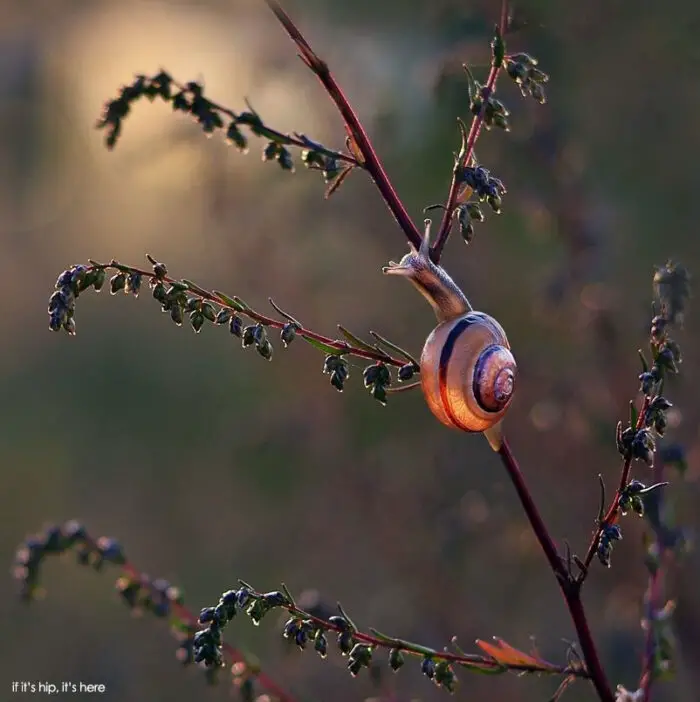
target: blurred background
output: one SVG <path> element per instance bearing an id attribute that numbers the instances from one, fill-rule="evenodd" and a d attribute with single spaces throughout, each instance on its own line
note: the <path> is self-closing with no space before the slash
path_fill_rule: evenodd
<path id="1" fill-rule="evenodd" d="M 188 605 L 197 612 L 242 578 L 260 589 L 316 590 L 326 602 L 341 601 L 358 624 L 441 648 L 456 634 L 464 649 L 495 634 L 526 650 L 533 635 L 544 656 L 562 662 L 574 628 L 500 463 L 482 438 L 449 431 L 433 420 L 418 392 L 394 395 L 384 408 L 364 392 L 358 363 L 342 395 L 330 388 L 320 353 L 299 341 L 267 363 L 210 325 L 199 335 L 173 325 L 150 298 L 85 294 L 78 305 L 76 338 L 48 333 L 46 303 L 59 271 L 90 258 L 141 265 L 147 252 L 168 264 L 171 274 L 234 294 L 265 312 L 268 295 L 317 332 L 333 337 L 339 322 L 361 335 L 374 328 L 417 354 L 435 321 L 430 309 L 405 281 L 383 277 L 380 268 L 407 251 L 403 236 L 368 179 L 356 172 L 328 202 L 319 175 L 301 169 L 294 177 L 260 161 L 261 141 L 244 156 L 161 103 L 138 102 L 113 153 L 93 127 L 103 104 L 137 73 L 155 74 L 162 66 L 180 81 L 203 80 L 208 98 L 241 112 L 246 96 L 269 124 L 343 148 L 341 119 L 267 8 L 258 0 L 0 0 L 0 295 L 5 301 L 0 347 L 1 550 L 9 566 L 18 543 L 47 522 L 78 518 L 95 534 L 117 537 L 136 566 L 183 587 Z M 621 466 L 613 435 L 637 387 L 638 350 L 648 340 L 653 266 L 672 258 L 700 272 L 697 220 L 700 84 L 700 5 L 690 0 L 579 3 L 533 0 L 519 5 L 526 25 L 510 39 L 509 50 L 528 50 L 552 76 L 545 107 L 524 99 L 505 77 L 498 92 L 512 112 L 512 133 L 484 132 L 477 155 L 509 188 L 503 216 L 488 216 L 469 248 L 454 234 L 442 261 L 476 307 L 497 316 L 507 330 L 519 362 L 520 383 L 505 429 L 553 535 L 584 553 L 598 508 L 598 472 L 613 490 Z M 484 79 L 498 0 L 285 0 L 285 7 L 333 70 L 362 118 L 410 214 L 420 222 L 424 206 L 444 200 L 458 139 L 456 116 L 468 117 L 463 61 Z M 70 680 L 106 684 L 108 700 L 228 700 L 229 685 L 209 689 L 199 670 L 179 670 L 168 628 L 149 617 L 135 621 L 118 601 L 110 572 L 97 575 L 67 559 L 49 561 L 42 577 L 49 594 L 28 610 L 16 599 L 10 575 L 0 580 L 0 618 L 5 630 L 0 676 L 3 691 L 15 680 Z M 411 666 L 396 676 L 350 678 L 335 652 L 324 663 L 285 645 L 273 616 L 257 629 L 240 620 L 227 629 L 227 640 L 258 658 L 266 672 L 302 701 L 431 700 L 445 697 Z M 610 571 L 595 565 L 584 600 L 611 680 L 635 689 L 642 649 L 643 521 L 627 516 Z M 698 528 L 700 323 L 692 301 L 683 331 L 674 334 L 685 352 L 681 378 L 666 389 L 675 405 L 667 441 L 685 445 L 689 471 L 668 490 L 679 524 Z M 669 575 L 669 593 L 677 599 L 678 674 L 654 694 L 657 700 L 698 700 L 700 647 L 700 563 L 693 553 Z M 472 676 L 460 671 L 459 699 L 519 702 L 549 699 L 558 682 L 546 679 Z M 571 701 L 593 699 L 587 684 L 575 684 L 565 695 Z M 649 469 L 635 465 L 634 477 L 649 481 Z"/>

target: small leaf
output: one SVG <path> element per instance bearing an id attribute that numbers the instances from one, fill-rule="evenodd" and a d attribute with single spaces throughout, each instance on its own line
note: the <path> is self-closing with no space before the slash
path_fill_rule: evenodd
<path id="1" fill-rule="evenodd" d="M 383 354 L 377 346 L 369 344 L 353 334 L 339 323 L 337 327 L 346 340 L 352 345 L 363 350 L 374 353 L 378 352 Z"/>
<path id="2" fill-rule="evenodd" d="M 324 353 L 329 355 L 338 356 L 348 352 L 340 350 L 306 335 L 301 335 L 301 337 L 308 343 Z"/>
<path id="3" fill-rule="evenodd" d="M 214 289 L 213 294 L 224 302 L 227 306 L 231 307 L 240 312 L 244 312 L 250 309 L 241 301 L 236 299 L 231 298 L 224 293 Z"/>
<path id="4" fill-rule="evenodd" d="M 375 628 L 369 627 L 370 633 L 376 638 L 380 639 L 386 643 L 401 644 L 405 643 L 393 637 L 384 634 Z"/>
<path id="5" fill-rule="evenodd" d="M 280 308 L 274 301 L 270 296 L 268 300 L 272 307 L 283 317 L 289 321 L 293 324 L 298 328 L 302 328 L 303 326 L 300 322 Z"/>
<path id="6" fill-rule="evenodd" d="M 644 355 L 643 351 L 639 348 L 638 352 L 642 365 L 643 372 L 646 373 L 649 371 L 648 363 Z"/>
<path id="7" fill-rule="evenodd" d="M 187 279 L 183 279 L 182 282 L 183 284 L 187 285 L 188 290 L 206 298 L 210 296 L 210 293 L 197 285 L 197 284 Z"/>
<path id="8" fill-rule="evenodd" d="M 296 609 L 296 604 L 294 599 L 291 593 L 285 584 L 286 583 L 281 583 L 281 587 L 284 594 L 285 594 L 288 599 L 289 603 L 292 607 Z"/>
<path id="9" fill-rule="evenodd" d="M 357 627 L 346 612 L 344 610 L 339 601 L 337 605 L 339 611 L 341 615 L 347 622 L 349 626 L 351 631 L 358 631 Z"/>
<path id="10" fill-rule="evenodd" d="M 339 173 L 332 181 L 326 190 L 324 195 L 324 199 L 328 199 L 336 192 L 346 179 L 347 177 L 355 167 L 350 164 L 342 169 Z"/>
<path id="11" fill-rule="evenodd" d="M 524 652 L 516 649 L 500 638 L 494 637 L 495 644 L 488 643 L 482 640 L 477 639 L 476 644 L 486 653 L 500 663 L 504 665 L 529 666 L 540 669 L 552 667 L 544 661 L 539 660 Z"/>
<path id="12" fill-rule="evenodd" d="M 234 303 L 240 306 L 241 307 L 241 311 L 248 312 L 252 312 L 252 308 L 239 297 L 234 295 L 233 299 Z"/>
<path id="13" fill-rule="evenodd" d="M 459 665 L 469 670 L 469 671 L 485 675 L 499 675 L 509 671 L 506 666 L 500 664 L 492 665 L 486 665 L 482 663 L 473 663 L 460 661 Z"/>
<path id="14" fill-rule="evenodd" d="M 345 125 L 346 137 L 346 146 L 358 162 L 360 164 L 364 164 L 365 162 L 364 156 L 355 139 L 351 131 L 347 125 Z"/>
<path id="15" fill-rule="evenodd" d="M 502 66 L 505 55 L 505 43 L 499 26 L 497 24 L 495 31 L 495 35 L 491 44 L 493 60 L 493 65 L 498 68 Z"/>
<path id="16" fill-rule="evenodd" d="M 479 90 L 479 85 L 475 79 L 470 69 L 466 64 L 461 64 L 467 76 L 468 84 L 468 92 L 471 103 L 474 103 L 480 97 Z"/>
<path id="17" fill-rule="evenodd" d="M 386 339 L 376 332 L 370 331 L 369 333 L 380 343 L 401 356 L 418 368 L 419 364 L 413 356 L 409 352 Z"/>

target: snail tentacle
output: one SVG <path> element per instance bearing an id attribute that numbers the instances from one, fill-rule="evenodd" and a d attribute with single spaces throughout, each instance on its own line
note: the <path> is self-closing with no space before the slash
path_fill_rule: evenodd
<path id="1" fill-rule="evenodd" d="M 439 323 L 426 340 L 420 360 L 421 386 L 428 407 L 438 420 L 448 426 L 470 432 L 484 432 L 494 450 L 499 450 L 501 443 L 500 424 L 511 402 L 515 390 L 517 367 L 504 330 L 496 320 L 483 312 L 474 311 L 464 294 L 442 267 L 435 265 L 429 258 L 430 220 L 426 220 L 426 232 L 419 249 L 414 248 L 397 263 L 392 262 L 382 270 L 387 274 L 406 276 L 432 306 Z"/>

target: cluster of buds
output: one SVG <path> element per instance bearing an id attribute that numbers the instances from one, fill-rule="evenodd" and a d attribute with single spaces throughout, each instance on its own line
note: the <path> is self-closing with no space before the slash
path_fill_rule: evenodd
<path id="1" fill-rule="evenodd" d="M 482 201 L 486 200 L 488 204 L 496 214 L 500 214 L 502 203 L 502 197 L 507 191 L 502 181 L 490 174 L 490 171 L 482 166 L 477 165 L 464 167 L 461 177 L 463 184 L 470 188 Z"/>
<path id="2" fill-rule="evenodd" d="M 224 593 L 215 607 L 208 607 L 201 610 L 199 618 L 199 624 L 208 626 L 195 634 L 193 641 L 193 653 L 195 662 L 202 663 L 208 667 L 220 667 L 224 665 L 224 660 L 222 652 L 222 630 L 236 614 L 238 609 L 245 607 L 249 600 L 248 589 L 242 588 L 236 591 L 230 590 Z"/>
<path id="3" fill-rule="evenodd" d="M 473 239 L 474 233 L 474 222 L 484 222 L 484 215 L 480 205 L 476 202 L 468 202 L 459 204 L 455 211 L 455 217 L 458 223 L 460 233 L 466 244 L 470 244 Z"/>
<path id="4" fill-rule="evenodd" d="M 387 366 L 382 361 L 365 368 L 363 372 L 363 379 L 365 388 L 371 393 L 372 397 L 382 404 L 386 405 L 387 391 L 392 382 L 391 375 Z"/>
<path id="5" fill-rule="evenodd" d="M 470 111 L 472 115 L 477 116 L 481 114 L 483 108 L 483 123 L 488 131 L 494 126 L 505 131 L 510 131 L 509 117 L 510 113 L 502 102 L 494 97 L 488 89 L 470 76 Z M 465 70 L 469 70 L 464 65 Z"/>
<path id="6" fill-rule="evenodd" d="M 104 284 L 106 276 L 104 269 L 92 269 L 82 265 L 76 265 L 64 271 L 59 275 L 55 285 L 55 291 L 50 297 L 48 306 L 49 322 L 49 328 L 53 331 L 59 331 L 63 329 L 71 335 L 75 335 L 76 327 L 74 316 L 76 300 L 80 293 L 91 287 L 97 292 L 101 290 Z M 138 291 L 138 283 L 134 281 Z"/>
<path id="7" fill-rule="evenodd" d="M 618 524 L 605 524 L 601 532 L 598 541 L 596 553 L 598 558 L 603 565 L 609 568 L 611 564 L 611 556 L 614 542 L 622 539 L 622 531 Z"/>
<path id="8" fill-rule="evenodd" d="M 243 153 L 248 152 L 248 137 L 240 130 L 243 126 L 255 136 L 267 139 L 262 155 L 263 161 L 276 161 L 284 171 L 295 172 L 294 162 L 288 145 L 303 149 L 301 159 L 307 168 L 321 171 L 327 184 L 333 181 L 341 174 L 341 159 L 351 166 L 358 165 L 354 160 L 326 147 L 302 134 L 289 135 L 268 127 L 258 113 L 249 106 L 248 110 L 238 113 L 214 103 L 204 95 L 204 87 L 194 80 L 180 86 L 165 70 L 153 76 L 137 75 L 132 83 L 122 86 L 118 96 L 105 104 L 96 126 L 106 132 L 106 144 L 109 149 L 113 148 L 121 135 L 124 118 L 130 113 L 132 105 L 141 98 L 152 101 L 158 98 L 170 104 L 174 111 L 189 114 L 206 135 L 210 136 L 217 131 L 225 129 L 225 139 Z"/>
<path id="9" fill-rule="evenodd" d="M 27 538 L 16 552 L 13 572 L 15 579 L 20 582 L 22 599 L 30 600 L 35 596 L 38 589 L 39 571 L 45 557 L 49 555 L 60 555 L 70 550 L 75 552 L 78 564 L 92 567 L 96 570 L 100 570 L 106 562 L 122 566 L 126 561 L 121 545 L 114 539 L 102 537 L 93 542 L 88 536 L 84 527 L 78 521 L 70 521 L 63 525 L 53 525 L 46 528 L 43 533 Z"/>
<path id="10" fill-rule="evenodd" d="M 506 72 L 514 81 L 518 86 L 521 92 L 524 97 L 530 96 L 536 100 L 539 104 L 544 104 L 546 100 L 544 85 L 549 79 L 549 75 L 537 68 L 538 60 L 526 53 L 519 53 L 506 57 Z"/>

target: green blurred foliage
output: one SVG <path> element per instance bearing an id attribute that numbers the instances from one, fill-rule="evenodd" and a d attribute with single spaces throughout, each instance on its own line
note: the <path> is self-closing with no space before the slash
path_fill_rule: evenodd
<path id="1" fill-rule="evenodd" d="M 355 173 L 328 203 L 314 174 L 300 172 L 292 178 L 260 160 L 256 143 L 245 157 L 161 106 L 138 105 L 115 152 L 107 153 L 93 125 L 101 107 L 133 73 L 167 69 L 181 80 L 203 79 L 210 97 L 240 111 L 246 95 L 269 123 L 341 147 L 343 127 L 317 83 L 296 58 L 294 48 L 261 2 L 21 2 L 0 1 L 0 292 L 5 303 L 0 348 L 1 549 L 9 563 L 16 543 L 47 521 L 78 517 L 94 532 L 118 537 L 137 566 L 181 585 L 193 610 L 212 602 L 240 576 L 259 587 L 316 588 L 332 602 L 339 598 L 358 623 L 435 646 L 498 635 L 523 648 L 532 634 L 545 655 L 560 660 L 573 630 L 556 587 L 496 458 L 481 438 L 450 433 L 431 418 L 417 393 L 393 396 L 385 409 L 366 396 L 356 366 L 342 396 L 329 386 L 319 353 L 297 342 L 268 364 L 213 327 L 198 335 L 171 325 L 152 300 L 88 295 L 79 301 L 76 338 L 47 333 L 46 301 L 60 270 L 91 257 L 140 264 L 146 251 L 167 262 L 172 273 L 239 296 L 262 309 L 269 294 L 309 326 L 333 337 L 338 321 L 360 334 L 374 328 L 417 353 L 433 323 L 430 310 L 407 284 L 381 276 L 380 267 L 405 252 L 405 242 L 370 182 Z M 554 535 L 583 552 L 597 511 L 598 472 L 613 486 L 619 470 L 613 431 L 636 387 L 637 349 L 647 338 L 653 265 L 673 257 L 700 271 L 695 215 L 700 137 L 696 129 L 699 7 L 695 2 L 578 3 L 535 0 L 521 4 L 529 24 L 512 39 L 512 48 L 533 53 L 552 77 L 546 107 L 531 104 L 503 81 L 502 98 L 513 112 L 513 132 L 483 134 L 477 156 L 509 186 L 502 217 L 490 216 L 468 249 L 454 237 L 443 261 L 473 303 L 500 318 L 516 352 L 522 378 L 506 431 Z M 496 0 L 396 0 L 344 3 L 290 0 L 287 8 L 347 89 L 412 216 L 445 197 L 458 134 L 454 118 L 466 115 L 466 82 L 460 65 L 488 62 L 488 33 L 499 11 Z M 208 690 L 197 671 L 179 671 L 167 629 L 149 621 L 131 621 L 113 593 L 112 581 L 63 563 L 51 563 L 46 572 L 47 597 L 28 612 L 13 598 L 11 579 L 0 580 L 6 652 L 0 665 L 3 690 L 14 680 L 77 680 L 107 684 L 109 699 L 228 699 L 228 689 Z M 627 516 L 610 572 L 598 568 L 587 584 L 586 603 L 612 680 L 633 687 L 643 640 L 639 627 L 644 579 L 640 523 Z M 240 622 L 226 632 L 302 700 L 355 700 L 380 694 L 365 676 L 352 682 L 335 655 L 327 663 L 285 648 L 271 621 L 258 630 Z M 687 482 L 670 491 L 680 521 L 697 530 L 699 409 L 696 388 L 700 328 L 692 303 L 683 333 L 683 375 L 667 392 L 679 409 L 670 436 L 689 447 Z M 658 700 L 695 700 L 700 637 L 697 558 L 691 557 L 670 582 L 678 598 L 679 673 L 677 682 L 659 689 Z M 534 700 L 552 694 L 552 681 L 462 675 L 464 699 Z M 406 671 L 384 682 L 401 700 L 441 698 L 420 675 Z M 565 699 L 591 699 L 585 685 L 575 685 Z"/>

